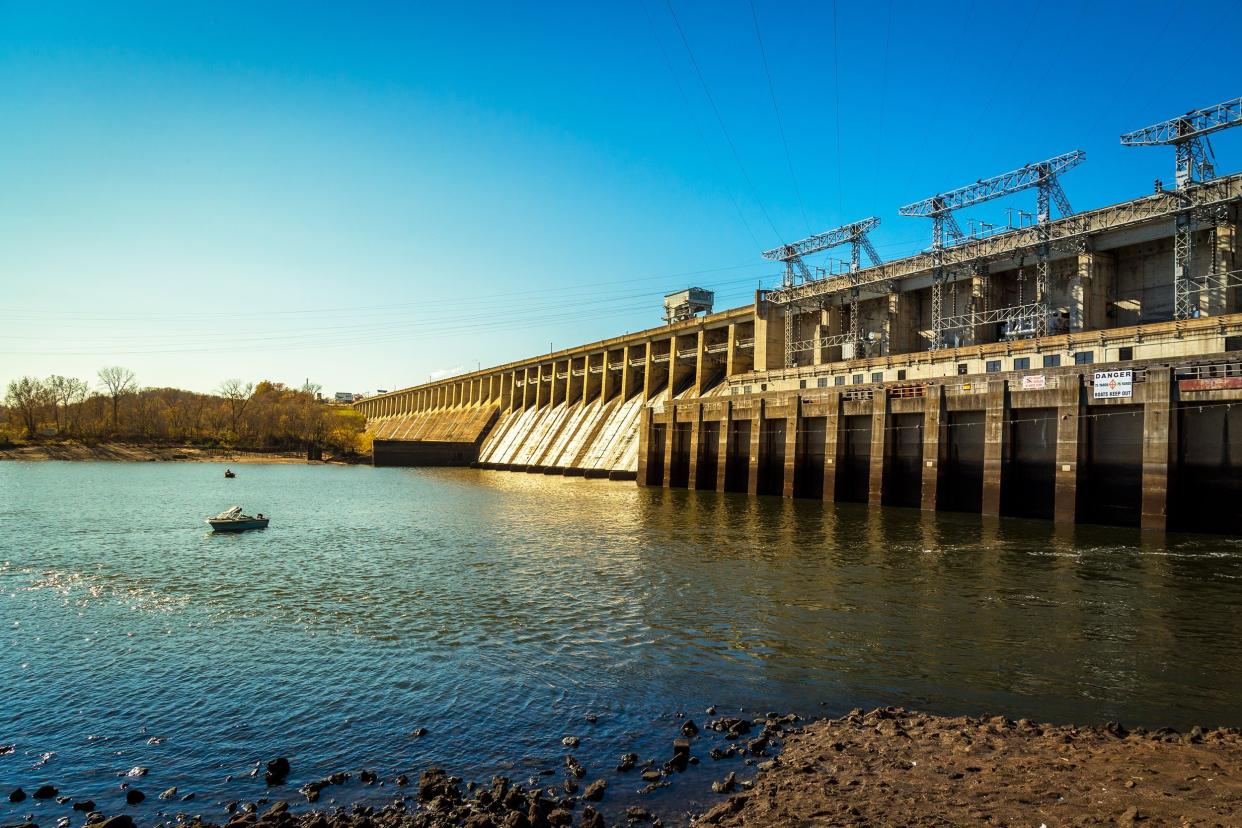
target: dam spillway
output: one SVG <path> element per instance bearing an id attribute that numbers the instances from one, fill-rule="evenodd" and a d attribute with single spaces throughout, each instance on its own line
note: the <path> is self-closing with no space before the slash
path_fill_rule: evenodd
<path id="1" fill-rule="evenodd" d="M 489 469 L 631 479 L 646 485 L 807 498 L 1177 530 L 1242 532 L 1242 511 L 1230 506 L 1242 493 L 1242 277 L 1238 264 L 1237 227 L 1242 175 L 1198 185 L 1178 197 L 1163 193 L 993 235 L 798 286 L 795 301 L 776 291 L 757 291 L 754 303 L 358 401 L 373 436 L 375 465 L 475 465 Z M 1039 263 L 1039 309 L 1047 328 L 1024 329 L 1034 260 Z M 1198 205 L 1185 222 L 1187 197 Z"/>

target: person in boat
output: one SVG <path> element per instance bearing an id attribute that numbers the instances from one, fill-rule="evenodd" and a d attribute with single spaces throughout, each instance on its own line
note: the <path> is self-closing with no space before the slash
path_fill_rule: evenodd
<path id="1" fill-rule="evenodd" d="M 262 513 L 258 513 L 257 516 L 257 518 L 261 520 L 264 517 Z"/>

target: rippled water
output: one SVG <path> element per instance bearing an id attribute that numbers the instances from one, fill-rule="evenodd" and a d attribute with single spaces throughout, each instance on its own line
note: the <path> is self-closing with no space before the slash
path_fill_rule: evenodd
<path id="1" fill-rule="evenodd" d="M 825 714 L 890 702 L 948 713 L 1003 712 L 1015 717 L 1160 725 L 1242 725 L 1242 543 L 1232 538 L 1185 536 L 1162 540 L 1121 529 L 1054 528 L 1050 524 L 635 487 L 631 484 L 495 472 L 243 464 L 230 482 L 213 463 L 0 463 L 0 753 L 0 794 L 49 782 L 112 813 L 123 808 L 122 773 L 138 765 L 151 772 L 135 782 L 150 798 L 132 812 L 153 823 L 158 811 L 188 810 L 221 819 L 223 802 L 265 796 L 262 780 L 247 776 L 256 762 L 284 754 L 293 760 L 292 786 L 337 770 L 375 769 L 387 778 L 438 763 L 469 778 L 501 772 L 520 778 L 559 766 L 564 734 L 583 738 L 575 756 L 612 781 L 607 802 L 613 812 L 632 798 L 638 780 L 609 772 L 624 751 L 665 758 L 682 710 L 703 724 L 705 706 Z M 235 503 L 274 516 L 269 531 L 210 536 L 201 518 Z M 1 800 L 3 822 L 29 814 L 51 825 L 69 806 Z M 700 802 L 684 783 L 645 800 L 671 814 Z M 323 803 L 386 799 L 393 791 L 350 785 L 326 791 Z M 175 784 L 193 803 L 159 803 L 154 795 Z M 702 784 L 726 768 L 706 761 L 687 776 Z"/>

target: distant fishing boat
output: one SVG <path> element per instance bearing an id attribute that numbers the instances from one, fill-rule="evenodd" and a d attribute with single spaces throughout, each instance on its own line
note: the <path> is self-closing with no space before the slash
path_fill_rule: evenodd
<path id="1" fill-rule="evenodd" d="M 224 473 L 224 478 L 235 478 L 236 474 L 230 469 L 226 469 Z"/>
<path id="2" fill-rule="evenodd" d="M 207 518 L 206 522 L 212 527 L 214 532 L 228 532 L 267 528 L 270 519 L 259 513 L 255 516 L 243 515 L 241 506 L 234 506 L 214 517 Z"/>

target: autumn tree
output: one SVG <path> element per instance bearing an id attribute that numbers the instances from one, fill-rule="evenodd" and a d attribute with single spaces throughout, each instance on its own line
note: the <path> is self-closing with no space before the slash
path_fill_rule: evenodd
<path id="1" fill-rule="evenodd" d="M 225 399 L 228 405 L 231 423 L 231 431 L 234 436 L 240 436 L 239 423 L 254 393 L 254 385 L 250 383 L 243 383 L 240 379 L 232 378 L 224 381 L 221 385 L 218 393 Z"/>
<path id="2" fill-rule="evenodd" d="M 136 389 L 136 378 L 132 371 L 126 368 L 118 366 L 102 367 L 98 373 L 99 380 L 111 398 L 112 420 L 113 431 L 117 430 L 119 426 L 118 420 L 119 400 L 122 396 Z"/>
<path id="3" fill-rule="evenodd" d="M 45 383 L 52 407 L 55 424 L 58 432 L 64 426 L 68 426 L 68 413 L 71 405 L 85 398 L 89 390 L 85 382 L 76 378 L 52 375 Z M 62 424 L 62 413 L 66 415 Z"/>
<path id="4" fill-rule="evenodd" d="M 24 377 L 9 382 L 5 399 L 7 405 L 18 412 L 29 435 L 34 436 L 38 429 L 42 413 L 48 402 L 49 398 L 47 387 L 35 377 Z"/>

